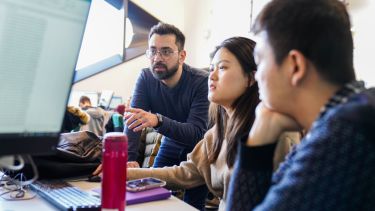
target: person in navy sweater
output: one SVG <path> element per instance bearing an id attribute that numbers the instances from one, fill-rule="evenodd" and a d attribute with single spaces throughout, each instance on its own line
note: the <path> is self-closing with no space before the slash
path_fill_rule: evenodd
<path id="1" fill-rule="evenodd" d="M 135 161 L 138 155 L 139 141 L 141 130 L 147 127 L 154 127 L 158 132 L 164 136 L 158 153 L 155 159 L 153 167 L 160 167 L 177 165 L 181 162 L 187 160 L 187 154 L 193 150 L 196 144 L 200 141 L 207 130 L 208 114 L 208 72 L 194 68 L 184 63 L 186 56 L 186 52 L 184 48 L 185 37 L 179 29 L 172 25 L 164 23 L 160 23 L 151 28 L 149 35 L 149 47 L 146 54 L 150 61 L 150 67 L 142 70 L 136 84 L 131 103 L 131 108 L 127 108 L 125 117 L 127 126 L 124 130 L 128 137 L 129 143 L 129 161 Z M 204 185 L 193 190 L 187 190 L 185 194 L 185 201 L 200 209 L 204 207 L 205 196 L 208 191 Z"/>
<path id="2" fill-rule="evenodd" d="M 267 4 L 258 17 L 253 29 L 258 38 L 255 54 L 258 70 L 255 76 L 258 83 L 262 102 L 257 108 L 256 119 L 247 138 L 243 138 L 231 180 L 227 201 L 227 210 L 269 210 L 296 210 L 300 211 L 315 210 L 374 210 L 375 206 L 375 89 L 366 89 L 363 82 L 356 80 L 353 64 L 353 41 L 351 31 L 350 19 L 344 4 L 336 0 L 274 0 Z M 276 172 L 272 174 L 272 160 L 276 141 L 281 132 L 302 129 L 306 133 L 300 144 L 295 147 Z"/>

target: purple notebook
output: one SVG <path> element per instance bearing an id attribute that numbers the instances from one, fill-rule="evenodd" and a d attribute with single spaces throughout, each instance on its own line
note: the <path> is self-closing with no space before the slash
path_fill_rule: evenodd
<path id="1" fill-rule="evenodd" d="M 170 197 L 172 192 L 164 188 L 154 188 L 156 189 L 152 189 L 138 192 L 127 192 L 126 195 L 126 199 L 127 205 L 135 204 L 140 203 L 152 201 L 165 199 Z"/>
<path id="2" fill-rule="evenodd" d="M 152 189 L 138 192 L 126 192 L 126 199 L 127 205 L 129 205 L 146 202 L 160 200 L 169 198 L 171 195 L 171 191 L 168 190 L 164 188 L 154 188 L 156 189 Z M 92 190 L 95 192 L 101 194 L 101 189 L 99 188 L 97 188 Z"/>

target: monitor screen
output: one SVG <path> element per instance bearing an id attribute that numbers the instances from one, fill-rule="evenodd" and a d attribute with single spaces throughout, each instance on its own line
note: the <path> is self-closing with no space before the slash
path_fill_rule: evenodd
<path id="1" fill-rule="evenodd" d="M 44 154 L 53 152 L 58 140 L 75 69 L 90 5 L 90 0 L 76 0 L 72 1 L 58 0 L 0 0 L 0 113 L 0 155 L 17 154 Z"/>
<path id="2" fill-rule="evenodd" d="M 112 99 L 112 97 L 114 93 L 113 91 L 109 90 L 103 90 L 100 95 L 99 102 L 99 106 L 103 107 L 104 109 L 108 109 Z"/>
<path id="3" fill-rule="evenodd" d="M 109 106 L 109 109 L 113 110 L 117 108 L 117 107 L 123 103 L 122 101 L 122 97 L 118 96 L 113 96 Z"/>

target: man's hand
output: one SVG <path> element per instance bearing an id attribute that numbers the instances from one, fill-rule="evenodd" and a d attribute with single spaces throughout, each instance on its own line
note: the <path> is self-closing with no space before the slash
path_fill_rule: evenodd
<path id="1" fill-rule="evenodd" d="M 256 118 L 252 127 L 250 131 L 247 143 L 248 146 L 259 146 L 274 143 L 278 140 L 279 136 L 284 132 L 289 131 L 297 131 L 302 129 L 297 122 L 289 116 L 273 111 L 266 107 L 261 102 L 256 109 Z"/>
<path id="2" fill-rule="evenodd" d="M 134 108 L 129 108 L 125 109 L 125 114 L 126 124 L 131 131 L 131 129 L 135 132 L 141 131 L 143 129 L 147 127 L 155 127 L 158 123 L 158 119 L 156 115 L 152 113 L 144 111 L 145 110 Z"/>

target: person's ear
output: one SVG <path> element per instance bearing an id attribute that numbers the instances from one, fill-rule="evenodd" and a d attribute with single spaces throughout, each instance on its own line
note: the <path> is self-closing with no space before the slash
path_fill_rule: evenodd
<path id="1" fill-rule="evenodd" d="M 186 56 L 186 51 L 185 50 L 181 50 L 179 54 L 179 63 L 182 64 L 184 63 Z"/>
<path id="2" fill-rule="evenodd" d="M 247 82 L 247 87 L 250 87 L 256 82 L 255 77 L 255 71 L 253 71 L 247 76 L 247 80 L 248 84 Z"/>
<path id="3" fill-rule="evenodd" d="M 288 73 L 290 80 L 292 86 L 296 86 L 300 84 L 307 74 L 307 60 L 306 58 L 300 51 L 296 50 L 291 50 L 288 54 Z"/>
<path id="4" fill-rule="evenodd" d="M 246 74 L 247 83 L 247 87 L 251 87 L 255 82 L 255 76 L 254 78 L 255 72 L 256 71 L 252 71 L 250 74 Z"/>

